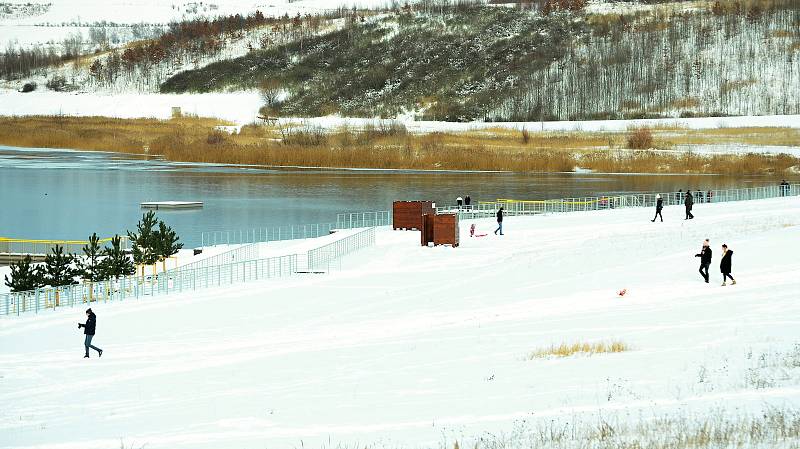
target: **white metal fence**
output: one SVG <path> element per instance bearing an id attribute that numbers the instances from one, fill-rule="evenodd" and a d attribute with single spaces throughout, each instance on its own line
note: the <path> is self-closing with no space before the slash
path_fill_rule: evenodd
<path id="1" fill-rule="evenodd" d="M 330 234 L 332 230 L 336 229 L 336 225 L 332 223 L 326 223 L 322 224 L 317 224 L 286 226 L 278 227 L 265 227 L 240 230 L 201 232 L 201 246 L 203 247 L 224 244 L 242 244 L 277 241 L 314 238 Z"/>
<path id="2" fill-rule="evenodd" d="M 392 224 L 392 211 L 379 211 L 377 212 L 369 212 L 343 213 L 337 214 L 336 229 L 349 229 L 369 227 L 387 226 Z"/>
<path id="3" fill-rule="evenodd" d="M 331 262 L 341 258 L 359 249 L 374 245 L 375 243 L 375 227 L 371 227 L 363 231 L 359 232 L 347 238 L 341 239 L 324 246 L 308 251 L 308 270 L 313 271 L 319 271 L 329 269 Z"/>
<path id="4" fill-rule="evenodd" d="M 32 291 L 0 294 L 0 314 L 14 315 L 64 307 L 87 305 L 99 301 L 119 301 L 227 285 L 244 282 L 291 276 L 300 274 L 301 261 L 315 268 L 316 272 L 330 272 L 331 262 L 358 250 L 375 244 L 375 228 L 369 228 L 302 255 L 295 254 L 258 259 L 258 252 L 244 247 L 236 250 L 245 250 L 238 254 L 239 260 L 226 262 L 230 252 L 222 253 L 217 260 L 224 263 L 213 265 L 199 263 L 187 265 L 155 275 L 137 275 L 125 276 L 118 279 L 92 283 L 83 283 L 69 286 L 40 288 Z M 256 258 L 245 259 L 249 255 Z"/>
<path id="5" fill-rule="evenodd" d="M 202 247 L 224 244 L 246 244 L 264 242 L 315 238 L 328 235 L 335 230 L 351 229 L 391 225 L 391 211 L 386 211 L 373 212 L 339 213 L 335 223 L 328 223 L 273 227 L 269 228 L 265 227 L 239 230 L 201 232 L 201 243 Z"/>
<path id="6" fill-rule="evenodd" d="M 493 217 L 500 207 L 504 207 L 504 213 L 509 216 L 546 214 L 637 207 L 655 207 L 658 193 L 637 193 L 592 197 L 567 198 L 550 200 L 524 200 L 504 199 L 488 202 L 482 202 L 468 206 L 442 206 L 436 208 L 437 213 L 458 213 L 462 219 Z M 787 186 L 771 186 L 698 192 L 692 192 L 694 204 L 714 203 L 762 199 L 800 195 L 800 184 L 791 184 Z M 686 197 L 686 192 L 660 192 L 664 207 L 671 205 L 683 205 Z"/>
<path id="7" fill-rule="evenodd" d="M 259 258 L 259 252 L 258 243 L 252 243 L 239 246 L 233 249 L 181 266 L 175 268 L 167 271 L 170 273 L 214 266 L 218 266 L 248 260 L 254 260 Z"/>

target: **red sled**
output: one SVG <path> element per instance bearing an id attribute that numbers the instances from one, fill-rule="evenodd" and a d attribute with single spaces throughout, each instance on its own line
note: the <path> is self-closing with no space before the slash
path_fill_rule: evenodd
<path id="1" fill-rule="evenodd" d="M 470 228 L 470 237 L 484 237 L 488 235 L 489 234 L 483 233 L 485 234 L 475 234 L 475 224 L 472 224 Z"/>

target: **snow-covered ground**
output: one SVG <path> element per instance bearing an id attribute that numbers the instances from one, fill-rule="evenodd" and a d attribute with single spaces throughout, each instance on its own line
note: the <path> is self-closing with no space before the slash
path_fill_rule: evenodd
<path id="1" fill-rule="evenodd" d="M 695 206 L 695 220 L 683 221 L 680 207 L 665 208 L 665 223 L 650 223 L 650 209 L 631 209 L 506 219 L 504 236 L 494 236 L 492 219 L 474 222 L 488 237 L 468 238 L 469 221 L 462 222 L 460 248 L 421 248 L 418 233 L 380 229 L 376 246 L 346 258 L 341 271 L 121 303 L 95 304 L 99 331 L 94 343 L 106 350 L 102 358 L 83 359 L 82 337 L 75 323 L 84 319 L 82 308 L 0 320 L 0 448 L 179 448 L 410 447 L 473 447 L 475 439 L 512 441 L 520 426 L 560 419 L 572 422 L 602 415 L 603 422 L 631 422 L 666 415 L 732 415 L 773 406 L 796 410 L 800 404 L 800 276 L 800 198 Z M 554 344 L 615 340 L 625 343 L 632 350 L 616 354 L 529 360 L 529 352 Z M 704 284 L 697 272 L 697 253 L 703 238 L 710 238 L 714 252 L 711 284 Z M 720 287 L 720 244 L 730 245 L 737 285 Z"/>
<path id="2" fill-rule="evenodd" d="M 378 8 L 389 4 L 384 0 L 273 0 L 266 2 L 255 0 L 212 0 L 208 1 L 184 0 L 167 1 L 163 0 L 42 0 L 34 3 L 29 0 L 5 0 L 1 3 L 29 5 L 27 14 L 17 13 L 17 8 L 9 8 L 10 14 L 4 14 L 4 9 L 0 9 L 0 48 L 5 49 L 8 43 L 14 42 L 27 46 L 62 40 L 69 33 L 81 33 L 87 39 L 90 25 L 102 22 L 114 23 L 119 25 L 146 24 L 165 24 L 175 21 L 239 14 L 246 15 L 259 10 L 267 16 L 318 14 L 340 7 Z"/>
<path id="3" fill-rule="evenodd" d="M 0 92 L 0 115 L 11 116 L 44 115 L 101 116 L 123 118 L 138 118 L 143 117 L 165 119 L 171 117 L 171 107 L 180 107 L 182 113 L 223 119 L 245 124 L 257 121 L 258 110 L 263 104 L 257 92 L 214 93 L 202 94 L 144 94 L 138 93 L 107 95 L 61 93 L 45 91 L 33 92 L 29 95 L 7 90 Z"/>

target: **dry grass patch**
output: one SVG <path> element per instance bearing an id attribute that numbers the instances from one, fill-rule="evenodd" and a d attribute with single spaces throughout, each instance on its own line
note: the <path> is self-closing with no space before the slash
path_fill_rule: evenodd
<path id="1" fill-rule="evenodd" d="M 626 343 L 619 341 L 612 341 L 610 342 L 602 342 L 588 343 L 590 342 L 563 343 L 559 345 L 552 345 L 548 347 L 535 350 L 529 354 L 528 359 L 531 360 L 540 358 L 567 357 L 577 354 L 582 354 L 591 355 L 605 353 L 616 353 L 628 351 L 631 349 Z"/>
<path id="2" fill-rule="evenodd" d="M 796 145 L 800 140 L 800 130 L 777 128 L 753 128 L 697 131 L 672 127 L 650 128 L 653 150 L 612 150 L 626 145 L 629 132 L 536 132 L 502 128 L 461 132 L 410 133 L 400 124 L 354 130 L 345 128 L 331 131 L 305 126 L 274 127 L 250 125 L 233 134 L 215 131 L 213 127 L 228 124 L 219 120 L 195 117 L 183 117 L 167 120 L 145 119 L 120 119 L 97 117 L 40 116 L 36 117 L 0 117 L 0 144 L 13 146 L 108 151 L 136 154 L 160 155 L 171 161 L 274 166 L 302 166 L 315 167 L 515 171 L 520 172 L 570 172 L 577 166 L 601 172 L 636 173 L 693 173 L 748 174 L 780 173 L 794 166 L 800 166 L 800 159 L 785 155 L 775 156 L 754 154 L 705 156 L 659 151 L 680 143 L 691 144 L 736 142 L 747 144 Z"/>
<path id="3" fill-rule="evenodd" d="M 788 406 L 776 407 L 767 404 L 751 413 L 743 413 L 739 407 L 719 408 L 693 412 L 683 409 L 671 413 L 654 408 L 651 412 L 640 413 L 613 414 L 600 410 L 594 418 L 588 416 L 554 417 L 521 420 L 510 433 L 489 434 L 463 439 L 460 447 L 472 449 L 509 449 L 513 448 L 544 449 L 695 449 L 752 448 L 797 449 L 800 445 L 800 414 L 795 407 Z M 439 448 L 450 449 L 449 445 L 442 443 Z"/>

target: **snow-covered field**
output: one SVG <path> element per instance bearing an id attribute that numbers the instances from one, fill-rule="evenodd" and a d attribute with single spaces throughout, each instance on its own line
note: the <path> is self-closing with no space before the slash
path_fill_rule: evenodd
<path id="1" fill-rule="evenodd" d="M 453 447 L 454 440 L 471 449 L 481 436 L 484 442 L 522 441 L 521 429 L 541 423 L 592 420 L 617 424 L 675 415 L 732 416 L 772 406 L 797 410 L 800 405 L 800 258 L 800 202 L 799 198 L 695 206 L 695 220 L 683 222 L 680 208 L 665 208 L 665 223 L 650 223 L 652 210 L 634 209 L 506 219 L 504 236 L 494 236 L 492 219 L 474 222 L 488 237 L 468 238 L 469 221 L 461 222 L 462 245 L 458 248 L 421 248 L 417 232 L 379 230 L 376 246 L 346 258 L 340 272 L 209 290 L 148 300 L 93 305 L 99 317 L 96 344 L 105 350 L 103 358 L 83 359 L 82 337 L 75 324 L 85 318 L 82 308 L 0 320 L 0 448 L 186 448 Z M 529 360 L 530 352 L 553 344 L 620 340 L 632 349 L 623 353 Z M 711 238 L 714 255 L 711 284 L 702 283 L 694 256 L 704 238 Z M 720 244 L 730 245 L 737 285 L 720 287 Z"/>
<path id="2" fill-rule="evenodd" d="M 79 32 L 88 38 L 89 26 L 101 22 L 115 23 L 119 25 L 146 24 L 166 24 L 173 21 L 238 14 L 246 15 L 258 10 L 268 16 L 324 13 L 341 6 L 373 8 L 386 6 L 386 0 L 272 0 L 265 2 L 254 0 L 213 0 L 207 1 L 183 0 L 42 0 L 35 2 L 28 0 L 3 0 L 0 4 L 30 5 L 28 14 L 17 14 L 17 8 L 8 7 L 11 14 L 3 14 L 4 9 L 0 9 L 0 48 L 5 49 L 8 43 L 15 42 L 27 46 L 62 40 L 69 33 Z"/>
<path id="3" fill-rule="evenodd" d="M 51 92 L 47 91 L 34 92 L 29 95 L 6 90 L 0 92 L 0 115 L 11 116 L 44 115 L 101 116 L 121 118 L 138 118 L 143 117 L 165 119 L 171 117 L 171 107 L 181 107 L 182 113 L 210 117 L 214 117 L 244 124 L 257 121 L 258 110 L 263 104 L 257 92 L 216 93 L 200 94 L 145 94 L 137 93 L 110 95 L 76 94 Z"/>

